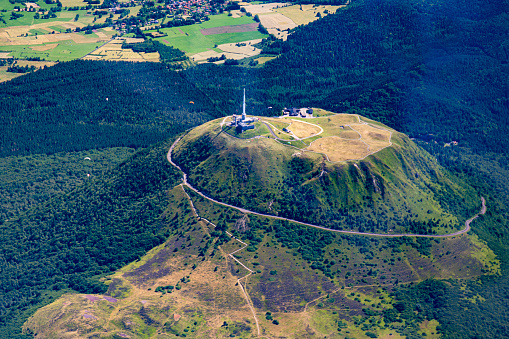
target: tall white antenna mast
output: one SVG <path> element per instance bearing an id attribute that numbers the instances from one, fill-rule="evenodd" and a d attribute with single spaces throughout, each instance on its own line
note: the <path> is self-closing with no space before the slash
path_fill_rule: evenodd
<path id="1" fill-rule="evenodd" d="M 245 100 L 246 102 L 245 95 L 245 87 L 244 90 L 243 103 L 243 107 L 242 120 L 245 120 L 246 119 L 246 115 L 245 108 L 246 107 Z"/>

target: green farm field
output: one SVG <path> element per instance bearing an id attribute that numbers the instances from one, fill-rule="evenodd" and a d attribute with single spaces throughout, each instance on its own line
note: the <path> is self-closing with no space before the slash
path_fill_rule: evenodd
<path id="1" fill-rule="evenodd" d="M 13 10 L 16 5 L 15 4 L 11 4 L 8 0 L 0 0 L 0 8 L 8 11 Z"/>
<path id="2" fill-rule="evenodd" d="M 209 21 L 196 25 L 167 28 L 159 30 L 167 35 L 156 39 L 163 43 L 185 51 L 189 55 L 207 51 L 215 48 L 215 45 L 219 45 L 229 43 L 233 43 L 256 39 L 260 39 L 267 36 L 257 31 L 234 33 L 213 34 L 205 36 L 199 31 L 203 29 L 228 26 L 248 24 L 256 22 L 252 18 L 245 16 L 238 18 L 229 17 L 225 14 L 221 15 L 211 16 Z"/>
<path id="3" fill-rule="evenodd" d="M 11 11 L 8 11 L 2 16 L 6 23 L 0 22 L 0 28 L 6 27 L 23 26 L 29 26 L 48 22 L 59 21 L 70 21 L 71 19 L 67 17 L 60 16 L 61 12 L 58 13 L 56 18 L 46 19 L 34 19 L 35 12 L 21 12 L 24 16 L 14 20 L 9 20 L 10 15 L 6 15 Z M 41 6 L 42 9 L 45 6 Z M 65 12 L 62 13 L 66 14 Z"/>
<path id="4" fill-rule="evenodd" d="M 237 25 L 253 23 L 255 21 L 250 17 L 244 16 L 237 18 L 230 17 L 226 14 L 216 15 L 210 16 L 210 20 L 204 22 L 198 25 L 196 25 L 202 29 L 207 28 L 211 28 L 225 26 Z"/>
<path id="5" fill-rule="evenodd" d="M 47 61 L 68 61 L 83 57 L 84 56 L 92 51 L 98 46 L 103 44 L 99 42 L 95 43 L 85 43 L 79 44 L 71 40 L 67 40 L 58 43 L 57 47 L 44 51 L 37 51 L 30 48 L 38 46 L 28 46 L 24 45 L 18 46 L 0 46 L 0 52 L 10 52 L 9 55 L 16 58 L 23 59 L 30 57 L 39 57 Z M 48 44 L 38 45 L 40 46 L 44 46 Z"/>

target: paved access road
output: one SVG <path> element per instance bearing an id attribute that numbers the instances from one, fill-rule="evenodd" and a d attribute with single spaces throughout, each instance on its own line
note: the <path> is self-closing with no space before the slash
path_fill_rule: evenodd
<path id="1" fill-rule="evenodd" d="M 172 153 L 175 146 L 183 137 L 179 137 L 172 145 L 169 150 L 167 156 L 167 160 L 174 166 L 180 170 L 183 174 L 183 184 L 206 199 L 223 206 L 235 209 L 245 214 L 251 214 L 275 219 L 284 220 L 298 224 L 337 233 L 381 237 L 416 237 L 439 238 L 443 238 L 455 236 L 469 232 L 471 222 L 481 215 L 485 214 L 486 210 L 486 206 L 484 197 L 481 197 L 482 207 L 478 214 L 469 219 L 465 223 L 465 228 L 459 231 L 453 233 L 441 235 L 428 235 L 404 233 L 402 234 L 388 234 L 372 233 L 352 231 L 338 230 L 328 228 L 295 220 L 272 215 L 252 211 L 218 201 L 206 195 L 191 185 L 187 180 L 187 175 L 172 159 Z"/>

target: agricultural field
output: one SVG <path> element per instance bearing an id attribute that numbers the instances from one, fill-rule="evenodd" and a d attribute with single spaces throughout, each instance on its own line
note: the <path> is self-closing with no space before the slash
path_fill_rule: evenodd
<path id="1" fill-rule="evenodd" d="M 88 3 L 82 0 L 61 0 L 62 6 L 65 7 L 86 6 Z M 101 3 L 103 2 L 102 0 Z"/>
<path id="2" fill-rule="evenodd" d="M 81 22 L 75 22 L 72 20 L 68 22 L 51 21 L 25 26 L 13 26 L 0 28 L 0 53 L 6 53 L 6 56 L 20 59 L 33 58 L 39 58 L 46 61 L 67 61 L 83 57 L 87 54 L 111 39 L 117 33 L 110 27 L 93 30 L 91 34 L 85 34 L 85 32 L 72 32 L 77 28 L 86 26 Z"/>
<path id="3" fill-rule="evenodd" d="M 131 49 L 122 49 L 122 45 L 125 40 L 128 43 L 134 43 L 143 41 L 143 39 L 129 38 L 117 38 L 95 50 L 83 58 L 85 60 L 99 60 L 122 61 L 153 62 L 159 62 L 159 55 L 157 52 L 151 53 L 135 52 Z"/>
<path id="4" fill-rule="evenodd" d="M 182 50 L 189 56 L 210 51 L 214 51 L 223 55 L 223 51 L 217 47 L 220 45 L 226 45 L 261 39 L 267 36 L 257 31 L 257 24 L 251 17 L 245 16 L 237 18 L 230 17 L 226 14 L 210 16 L 210 20 L 196 25 L 167 28 L 158 30 L 166 36 L 155 38 L 160 42 Z M 202 60 L 206 55 L 206 58 L 217 55 L 213 54 L 209 55 L 203 54 L 198 56 L 196 60 Z M 231 53 L 231 48 L 224 46 L 228 51 L 227 52 Z M 253 53 L 242 53 L 249 56 Z M 153 31 L 146 31 L 148 33 Z"/>
<path id="5" fill-rule="evenodd" d="M 38 57 L 46 61 L 68 61 L 80 58 L 88 54 L 101 45 L 98 41 L 94 42 L 84 42 L 78 43 L 73 40 L 65 40 L 60 42 L 56 45 L 52 43 L 49 46 L 45 44 L 28 46 L 24 45 L 8 46 L 0 46 L 0 52 L 8 52 L 9 56 L 21 59 Z"/>
<path id="6" fill-rule="evenodd" d="M 0 53 L 4 53 L 8 56 L 20 59 L 37 58 L 47 61 L 67 61 L 80 58 L 110 40 L 118 33 L 111 27 L 106 27 L 99 29 L 95 29 L 87 34 L 75 31 L 92 24 L 100 24 L 106 21 L 108 15 L 99 16 L 93 15 L 92 10 L 62 11 L 54 13 L 56 17 L 43 20 L 41 13 L 22 11 L 18 13 L 22 16 L 12 21 L 10 17 L 13 7 L 7 0 L 0 0 L 0 6 L 8 11 L 0 14 L 0 34 Z M 84 1 L 74 0 L 68 0 L 62 6 L 85 6 Z M 41 2 L 36 4 L 46 10 L 54 6 Z M 121 15 L 112 15 L 111 20 L 117 20 Z M 41 18 L 36 18 L 38 14 Z"/>
<path id="7" fill-rule="evenodd" d="M 195 54 L 191 57 L 192 61 L 201 62 L 205 61 L 209 58 L 213 57 L 218 58 L 224 55 L 228 59 L 232 59 L 239 60 L 245 58 L 252 57 L 260 54 L 261 50 L 253 46 L 261 41 L 261 39 L 255 39 L 253 40 L 245 41 L 241 43 L 230 43 L 218 45 L 217 47 L 207 51 Z M 225 61 L 218 61 L 215 63 L 220 63 Z"/>
<path id="8" fill-rule="evenodd" d="M 343 6 L 304 5 L 292 5 L 288 3 L 265 3 L 257 4 L 241 3 L 241 5 L 245 10 L 253 15 L 258 15 L 261 23 L 268 31 L 270 33 L 280 39 L 286 40 L 287 37 L 290 30 L 300 25 L 306 25 L 313 21 L 317 20 L 321 17 L 334 13 Z"/>
<path id="9" fill-rule="evenodd" d="M 93 30 L 92 35 L 74 31 L 93 24 L 104 23 L 110 15 L 93 15 L 93 10 L 61 11 L 55 13 L 56 17 L 49 19 L 37 18 L 36 12 L 21 11 L 19 19 L 11 20 L 9 15 L 15 7 L 6 0 L 0 0 L 0 6 L 8 11 L 0 15 L 5 22 L 0 21 L 0 52 L 8 53 L 7 56 L 23 59 L 30 58 L 38 58 L 48 61 L 66 61 L 83 57 L 93 51 L 95 51 L 85 58 L 92 60 L 158 61 L 158 54 L 143 55 L 129 51 L 120 51 L 116 43 L 112 42 L 100 48 L 105 43 L 111 40 L 118 33 L 111 27 Z M 220 58 L 223 54 L 226 59 L 237 59 L 251 58 L 260 54 L 261 50 L 253 46 L 267 36 L 258 31 L 259 22 L 237 9 L 232 15 L 224 14 L 210 16 L 208 21 L 193 25 L 160 29 L 156 30 L 146 26 L 144 31 L 153 35 L 158 41 L 184 51 L 190 58 L 191 62 L 205 62 L 210 58 Z M 241 3 L 246 11 L 259 16 L 260 21 L 268 31 L 281 39 L 285 39 L 289 29 L 316 20 L 316 13 L 333 13 L 337 6 L 321 6 L 315 7 L 311 5 L 295 6 L 277 3 Z M 80 0 L 67 0 L 63 6 L 84 6 L 85 3 Z M 136 16 L 141 6 L 129 7 L 130 16 Z M 37 5 L 47 11 L 52 5 L 42 3 Z M 111 14 L 112 23 L 119 19 L 120 14 Z M 263 57 L 257 60 L 260 65 L 270 59 Z M 215 62 L 220 63 L 225 62 L 221 60 Z"/>
<path id="10" fill-rule="evenodd" d="M 347 6 L 330 6 L 318 5 L 320 6 L 312 5 L 292 5 L 294 6 L 289 6 L 272 9 L 274 11 L 281 14 L 290 19 L 297 25 L 306 25 L 310 23 L 319 19 L 318 13 L 320 13 L 320 17 L 335 13 L 338 9 Z"/>

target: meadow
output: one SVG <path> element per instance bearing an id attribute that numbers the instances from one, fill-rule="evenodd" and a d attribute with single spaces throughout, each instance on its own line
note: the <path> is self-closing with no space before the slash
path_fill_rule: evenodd
<path id="1" fill-rule="evenodd" d="M 223 52 L 217 49 L 217 45 L 240 42 L 263 38 L 267 36 L 257 31 L 257 30 L 246 32 L 203 35 L 201 30 L 206 29 L 227 26 L 250 24 L 256 22 L 250 17 L 244 16 L 237 18 L 230 17 L 226 14 L 210 16 L 210 20 L 195 25 L 167 28 L 160 29 L 159 31 L 167 35 L 154 39 L 183 51 L 188 55 L 191 55 L 212 50 L 216 50 L 216 52 Z"/>
<path id="2" fill-rule="evenodd" d="M 286 17 L 290 18 L 296 25 L 306 25 L 313 21 L 318 20 L 319 17 L 334 13 L 343 6 L 322 6 L 324 5 L 317 6 L 309 4 L 311 5 L 296 5 L 278 8 L 277 8 L 272 11 L 283 14 Z M 321 16 L 317 16 L 319 12 Z"/>
<path id="3" fill-rule="evenodd" d="M 139 52 L 135 52 L 131 49 L 127 48 L 122 48 L 122 45 L 125 40 L 128 43 L 134 43 L 143 41 L 143 39 L 127 38 L 116 38 L 97 49 L 83 58 L 85 60 L 99 60 L 122 61 L 134 61 L 141 62 L 148 61 L 157 62 L 161 59 L 158 52 L 151 53 Z"/>
<path id="4" fill-rule="evenodd" d="M 48 50 L 37 50 L 34 48 L 45 46 L 47 44 L 29 46 L 23 45 L 0 46 L 0 52 L 9 52 L 9 56 L 21 59 L 38 57 L 47 61 L 68 61 L 81 58 L 103 44 L 99 42 L 78 43 L 73 40 L 65 40 L 58 43 L 58 45 Z"/>

